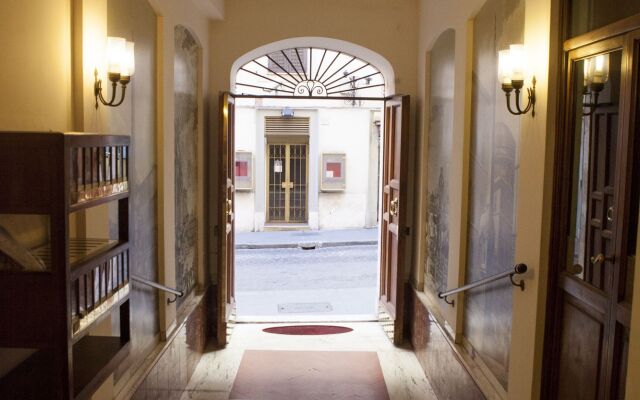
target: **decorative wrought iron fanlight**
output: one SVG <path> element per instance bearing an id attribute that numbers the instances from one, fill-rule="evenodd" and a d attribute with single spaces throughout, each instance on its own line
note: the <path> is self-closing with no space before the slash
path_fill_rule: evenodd
<path id="1" fill-rule="evenodd" d="M 354 56 L 338 51 L 308 47 L 285 49 L 270 53 L 252 60 L 239 68 L 236 78 L 236 90 L 237 94 L 311 97 L 384 97 L 384 77 L 378 69 L 369 63 Z"/>

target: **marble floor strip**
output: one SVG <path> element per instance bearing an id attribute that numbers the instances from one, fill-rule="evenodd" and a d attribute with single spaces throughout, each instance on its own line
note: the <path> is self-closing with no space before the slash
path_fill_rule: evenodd
<path id="1" fill-rule="evenodd" d="M 272 335 L 261 330 L 267 327 L 276 326 L 280 324 L 237 324 L 226 348 L 221 350 L 208 349 L 201 359 L 186 389 L 179 398 L 183 400 L 195 399 L 228 400 L 244 354 L 246 350 L 320 351 L 377 352 L 390 400 L 437 400 L 433 390 L 415 356 L 411 350 L 396 347 L 392 344 L 379 324 L 374 322 L 368 323 L 343 323 L 339 325 L 353 328 L 352 332 L 334 335 L 311 336 Z"/>

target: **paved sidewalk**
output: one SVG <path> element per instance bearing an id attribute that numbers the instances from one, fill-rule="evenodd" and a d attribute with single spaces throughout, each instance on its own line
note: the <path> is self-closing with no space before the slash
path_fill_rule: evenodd
<path id="1" fill-rule="evenodd" d="M 257 232 L 237 232 L 235 238 L 237 249 L 244 249 L 277 248 L 318 247 L 352 246 L 357 245 L 374 245 L 378 243 L 379 235 L 377 227 L 367 229 L 320 230 L 316 231 L 279 231 Z"/>

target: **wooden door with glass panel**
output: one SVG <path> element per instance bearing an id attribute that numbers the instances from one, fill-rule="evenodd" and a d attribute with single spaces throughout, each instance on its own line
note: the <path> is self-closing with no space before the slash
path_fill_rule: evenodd
<path id="1" fill-rule="evenodd" d="M 308 135 L 298 137 L 283 137 L 267 138 L 267 222 L 272 223 L 306 223 L 308 219 Z"/>
<path id="2" fill-rule="evenodd" d="M 568 76 L 564 126 L 559 144 L 556 190 L 554 241 L 557 246 L 553 256 L 556 271 L 553 307 L 552 345 L 547 350 L 551 368 L 547 388 L 549 398 L 568 399 L 623 399 L 625 390 L 638 213 L 639 166 L 632 161 L 639 158 L 640 133 L 636 122 L 638 86 L 637 82 L 639 34 L 629 34 L 568 51 Z"/>

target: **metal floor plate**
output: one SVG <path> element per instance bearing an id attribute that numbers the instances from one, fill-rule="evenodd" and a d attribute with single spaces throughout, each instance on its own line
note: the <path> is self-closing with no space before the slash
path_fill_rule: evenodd
<path id="1" fill-rule="evenodd" d="M 278 304 L 278 313 L 316 313 L 329 312 L 333 311 L 331 304 L 327 302 L 320 302 L 316 303 L 288 303 Z"/>

